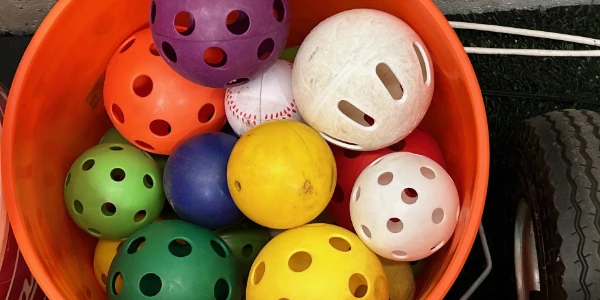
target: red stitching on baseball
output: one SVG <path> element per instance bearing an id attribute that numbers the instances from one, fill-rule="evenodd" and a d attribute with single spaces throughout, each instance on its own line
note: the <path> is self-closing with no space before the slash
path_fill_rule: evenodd
<path id="1" fill-rule="evenodd" d="M 235 118 L 241 122 L 250 126 L 257 124 L 256 119 L 257 121 L 257 115 L 242 111 L 241 113 L 239 109 L 232 99 L 227 102 L 229 109 L 232 113 Z M 293 100 L 284 108 L 276 113 L 266 114 L 265 113 L 264 120 L 270 120 L 278 118 L 281 116 L 284 119 L 288 118 L 292 118 L 292 113 L 295 114 L 298 112 L 294 109 L 295 105 L 295 99 L 291 99 Z M 227 92 L 230 93 L 230 91 Z"/>

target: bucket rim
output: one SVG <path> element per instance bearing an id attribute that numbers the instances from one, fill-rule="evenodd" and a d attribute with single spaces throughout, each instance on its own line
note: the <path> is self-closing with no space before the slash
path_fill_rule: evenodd
<path id="1" fill-rule="evenodd" d="M 465 77 L 468 93 L 474 113 L 476 137 L 476 156 L 475 180 L 471 196 L 472 200 L 465 223 L 465 228 L 450 262 L 448 266 L 437 284 L 426 299 L 443 299 L 453 285 L 465 264 L 479 231 L 485 205 L 488 185 L 490 157 L 489 136 L 487 117 L 482 94 L 474 69 L 462 43 L 444 15 L 432 0 L 420 0 L 436 22 L 436 25 L 440 28 L 447 39 L 450 52 L 459 63 L 458 68 Z"/>
<path id="2" fill-rule="evenodd" d="M 488 126 L 486 113 L 480 87 L 474 70 L 466 52 L 455 31 L 434 2 L 430 0 L 419 0 L 446 37 L 449 52 L 459 63 L 458 70 L 464 75 L 468 93 L 474 114 L 476 137 L 476 159 L 474 187 L 470 194 L 473 199 L 469 211 L 464 230 L 448 266 L 438 282 L 428 295 L 426 299 L 443 299 L 459 275 L 470 253 L 479 229 L 485 204 L 488 184 L 490 156 Z M 30 42 L 20 62 L 14 78 L 7 105 L 1 144 L 1 173 L 3 180 L 2 188 L 4 193 L 6 207 L 13 231 L 21 252 L 37 282 L 49 299 L 64 299 L 58 288 L 53 283 L 52 277 L 43 267 L 40 258 L 35 255 L 35 247 L 22 221 L 21 212 L 17 204 L 15 180 L 13 175 L 16 171 L 13 164 L 14 154 L 13 148 L 15 137 L 14 130 L 16 113 L 19 109 L 18 100 L 22 93 L 22 84 L 31 72 L 26 66 L 36 58 L 38 48 L 44 45 L 46 37 L 55 21 L 61 18 L 61 14 L 70 3 L 78 0 L 59 0 L 54 6 L 40 25 Z"/>
<path id="3" fill-rule="evenodd" d="M 16 193 L 15 180 L 13 176 L 15 169 L 12 163 L 14 158 L 14 153 L 13 149 L 14 143 L 15 112 L 19 110 L 17 101 L 22 93 L 22 82 L 27 78 L 30 71 L 26 66 L 35 59 L 37 50 L 44 42 L 45 37 L 52 25 L 71 0 L 60 0 L 55 4 L 41 23 L 31 40 L 22 57 L 14 77 L 12 86 L 9 92 L 7 103 L 0 148 L 2 152 L 0 160 L 1 165 L 2 183 L 2 188 L 7 212 L 11 227 L 20 250 L 32 274 L 46 295 L 48 299 L 64 299 L 57 287 L 53 284 L 52 277 L 43 267 L 40 258 L 36 256 L 34 250 L 36 246 L 31 241 L 30 236 L 23 224 L 20 211 L 16 199 Z"/>
<path id="4" fill-rule="evenodd" d="M 450 262 L 448 266 L 437 284 L 428 295 L 427 299 L 443 299 L 453 285 L 465 264 L 479 231 L 485 205 L 488 185 L 490 157 L 489 136 L 487 117 L 482 94 L 474 69 L 462 43 L 446 18 L 437 6 L 432 0 L 420 0 L 436 22 L 436 24 L 443 32 L 448 41 L 450 52 L 459 63 L 458 68 L 465 77 L 468 93 L 474 113 L 476 137 L 476 156 L 475 180 L 471 196 L 472 200 L 465 223 L 465 228 Z"/>

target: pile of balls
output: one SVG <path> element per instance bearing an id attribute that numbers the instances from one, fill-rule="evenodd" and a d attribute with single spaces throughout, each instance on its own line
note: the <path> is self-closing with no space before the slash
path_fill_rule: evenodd
<path id="1" fill-rule="evenodd" d="M 432 100 L 434 85 L 433 65 L 426 46 L 414 30 L 401 20 L 378 10 L 356 9 L 333 15 L 314 28 L 299 47 L 284 49 L 291 24 L 288 0 L 225 1 L 187 1 L 153 0 L 149 9 L 149 27 L 133 34 L 118 48 L 107 67 L 104 85 L 104 105 L 113 125 L 96 145 L 79 156 L 68 171 L 64 186 L 64 201 L 72 219 L 83 230 L 98 240 L 93 263 L 96 277 L 109 299 L 181 299 L 254 300 L 413 299 L 415 291 L 414 279 L 421 271 L 423 261 L 449 242 L 459 218 L 459 197 L 453 181 L 446 171 L 444 157 L 433 136 L 419 126 Z"/>

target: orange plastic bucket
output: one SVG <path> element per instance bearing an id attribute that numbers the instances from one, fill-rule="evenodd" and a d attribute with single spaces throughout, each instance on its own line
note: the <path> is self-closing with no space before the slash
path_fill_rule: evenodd
<path id="1" fill-rule="evenodd" d="M 110 125 L 102 103 L 103 74 L 111 57 L 121 43 L 132 34 L 148 24 L 150 0 L 107 0 L 99 1 L 77 0 L 60 0 L 41 25 L 24 55 L 16 75 L 9 98 L 2 140 L 2 174 L 7 210 L 21 251 L 41 287 L 50 299 L 104 299 L 104 294 L 95 280 L 92 265 L 95 240 L 77 227 L 71 220 L 63 203 L 63 182 L 71 163 L 85 150 L 95 144 Z M 437 139 L 444 152 L 448 171 L 457 184 L 462 204 L 459 224 L 451 242 L 433 256 L 417 285 L 417 295 L 422 299 L 442 299 L 456 279 L 466 260 L 478 231 L 485 201 L 489 163 L 488 129 L 481 93 L 473 69 L 460 41 L 438 8 L 430 0 L 291 0 L 292 25 L 288 46 L 297 46 L 318 22 L 336 13 L 353 8 L 370 8 L 382 10 L 400 17 L 415 29 L 429 48 L 435 67 L 435 93 L 431 108 L 421 125 Z"/>

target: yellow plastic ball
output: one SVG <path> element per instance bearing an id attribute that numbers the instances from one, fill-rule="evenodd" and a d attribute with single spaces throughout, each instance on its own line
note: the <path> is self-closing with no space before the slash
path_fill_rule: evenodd
<path id="1" fill-rule="evenodd" d="M 277 229 L 287 229 L 303 225 L 314 219 L 324 210 L 331 198 L 335 189 L 337 176 L 335 160 L 331 150 L 325 140 L 314 130 L 305 124 L 291 120 L 277 120 L 267 122 L 253 128 L 242 135 L 232 151 L 228 164 L 227 175 L 229 190 L 234 201 L 239 208 L 249 219 L 262 226 Z"/>
<path id="2" fill-rule="evenodd" d="M 98 240 L 97 246 L 96 246 L 94 254 L 94 261 L 93 263 L 95 276 L 97 281 L 104 291 L 106 290 L 107 278 L 110 266 L 115 257 L 117 252 L 120 248 L 124 241 L 122 240 Z M 122 279 L 119 275 L 115 284 L 116 291 L 120 292 L 122 285 Z M 159 222 L 164 220 L 159 217 L 153 223 Z M 138 246 L 138 249 L 142 247 L 143 243 Z"/>
<path id="3" fill-rule="evenodd" d="M 376 255 L 354 234 L 347 230 L 337 226 L 328 224 L 310 224 L 285 231 L 274 238 L 263 248 L 252 265 L 247 286 L 246 300 L 308 299 L 313 300 L 354 300 L 358 299 L 367 300 L 389 300 L 388 282 L 381 263 Z"/>
<path id="4" fill-rule="evenodd" d="M 389 282 L 391 283 L 389 286 L 389 300 L 410 300 L 414 299 L 415 289 L 416 289 L 413 271 L 409 262 L 394 261 L 381 257 L 379 257 Z"/>
<path id="5" fill-rule="evenodd" d="M 123 242 L 124 241 L 103 240 L 99 240 L 95 249 L 94 256 L 94 268 L 95 276 L 98 282 L 103 289 L 106 290 L 107 278 L 110 266 L 113 260 L 116 255 L 118 249 Z M 122 287 L 122 281 L 119 276 L 116 283 L 116 290 L 120 291 Z"/>

